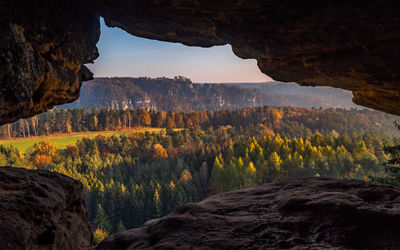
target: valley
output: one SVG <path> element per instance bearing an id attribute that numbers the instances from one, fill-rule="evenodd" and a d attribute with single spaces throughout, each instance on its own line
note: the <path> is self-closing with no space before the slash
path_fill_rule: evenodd
<path id="1" fill-rule="evenodd" d="M 400 139 L 393 123 L 398 117 L 375 111 L 351 109 L 312 109 L 293 107 L 272 107 L 264 106 L 232 110 L 184 112 L 148 111 L 144 109 L 84 109 L 54 109 L 38 116 L 1 127 L 0 134 L 4 139 L 0 141 L 0 165 L 39 170 L 46 170 L 63 174 L 80 181 L 83 185 L 83 195 L 89 214 L 89 219 L 95 231 L 94 235 L 98 242 L 102 241 L 107 235 L 138 227 L 148 220 L 167 215 L 181 205 L 202 200 L 215 194 L 270 183 L 298 178 L 326 178 L 357 179 L 373 182 L 387 174 L 381 164 L 391 158 L 385 147 L 400 144 Z M 25 138 L 27 132 L 39 135 Z M 11 133 L 15 138 L 6 138 Z"/>

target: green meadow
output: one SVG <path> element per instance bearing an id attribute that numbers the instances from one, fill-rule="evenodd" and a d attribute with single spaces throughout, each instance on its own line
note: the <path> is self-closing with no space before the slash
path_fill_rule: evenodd
<path id="1" fill-rule="evenodd" d="M 163 129 L 159 128 L 138 128 L 133 130 L 125 131 L 111 131 L 91 132 L 87 132 L 66 134 L 43 136 L 24 138 L 0 140 L 0 144 L 6 146 L 12 146 L 20 151 L 20 152 L 25 153 L 27 149 L 31 147 L 36 143 L 43 141 L 48 141 L 52 144 L 57 146 L 57 148 L 61 149 L 65 149 L 67 145 L 75 144 L 78 140 L 82 140 L 82 138 L 86 137 L 90 138 L 94 138 L 99 135 L 109 136 L 116 135 L 118 136 L 123 135 L 128 135 L 137 132 L 148 132 L 152 133 L 153 132 L 158 133 Z"/>

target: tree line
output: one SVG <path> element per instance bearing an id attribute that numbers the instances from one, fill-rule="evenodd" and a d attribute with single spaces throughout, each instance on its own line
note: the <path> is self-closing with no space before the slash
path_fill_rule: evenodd
<path id="1" fill-rule="evenodd" d="M 129 109 L 123 110 L 99 109 L 94 108 L 88 112 L 85 108 L 79 109 L 54 109 L 28 119 L 22 119 L 17 122 L 0 127 L 0 138 L 39 136 L 57 133 L 66 133 L 92 131 L 102 131 L 127 130 L 137 127 L 186 128 L 199 127 L 203 129 L 228 125 L 236 127 L 241 126 L 245 127 L 263 125 L 267 134 L 278 133 L 282 135 L 306 137 L 318 132 L 325 134 L 328 133 L 336 136 L 344 134 L 360 133 L 371 131 L 392 136 L 396 135 L 396 130 L 391 126 L 395 117 L 378 111 L 362 110 L 329 109 L 325 110 L 289 107 L 266 107 L 247 108 L 235 110 L 210 111 L 185 113 L 181 112 L 150 111 L 143 109 Z"/>

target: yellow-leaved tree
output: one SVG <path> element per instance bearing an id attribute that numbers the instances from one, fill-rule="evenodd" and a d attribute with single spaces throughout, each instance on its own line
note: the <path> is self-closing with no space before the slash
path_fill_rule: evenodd
<path id="1" fill-rule="evenodd" d="M 161 144 L 154 144 L 153 149 L 153 159 L 157 160 L 164 159 L 168 158 L 168 156 L 167 152 Z"/>

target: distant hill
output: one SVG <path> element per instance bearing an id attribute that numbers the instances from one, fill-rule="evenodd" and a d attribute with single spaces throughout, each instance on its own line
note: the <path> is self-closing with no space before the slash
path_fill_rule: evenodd
<path id="1" fill-rule="evenodd" d="M 208 110 L 237 109 L 241 108 L 267 105 L 272 106 L 288 106 L 326 108 L 334 107 L 347 108 L 357 107 L 351 101 L 352 96 L 350 92 L 338 89 L 318 87 L 318 88 L 302 87 L 292 84 L 274 82 L 268 83 L 247 83 L 225 84 L 203 84 L 193 83 L 188 79 L 183 77 L 167 78 L 97 78 L 91 81 L 83 83 L 80 98 L 75 102 L 58 106 L 62 108 L 85 108 L 90 109 L 94 107 L 101 108 L 123 109 L 130 108 L 140 108 L 181 112 Z"/>
<path id="2" fill-rule="evenodd" d="M 313 107 L 334 108 L 343 108 L 347 109 L 356 108 L 360 109 L 365 107 L 357 105 L 352 102 L 353 94 L 349 91 L 341 89 L 329 87 L 321 87 L 301 86 L 295 83 L 271 82 L 267 82 L 263 83 L 227 83 L 228 86 L 235 86 L 250 90 L 256 90 L 265 95 L 267 99 L 271 96 L 282 98 L 281 103 L 285 106 L 307 107 L 309 108 Z"/>

